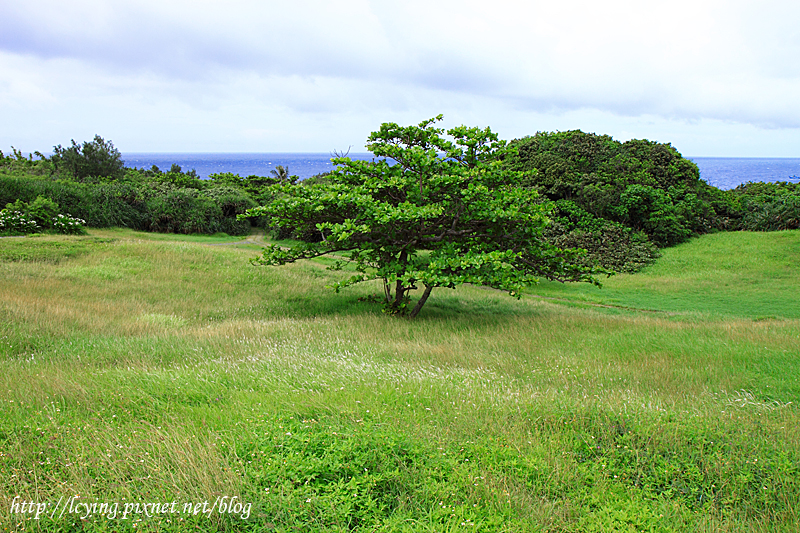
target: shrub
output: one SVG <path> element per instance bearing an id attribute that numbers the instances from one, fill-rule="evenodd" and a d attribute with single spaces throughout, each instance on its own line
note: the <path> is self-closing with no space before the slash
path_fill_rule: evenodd
<path id="1" fill-rule="evenodd" d="M 512 168 L 525 173 L 527 183 L 541 191 L 548 198 L 555 201 L 568 201 L 597 218 L 620 223 L 638 232 L 643 232 L 655 243 L 661 246 L 668 246 L 682 242 L 693 235 L 710 230 L 716 214 L 710 203 L 707 184 L 700 180 L 698 167 L 692 162 L 683 158 L 671 145 L 636 139 L 623 144 L 608 137 L 576 131 L 555 133 L 541 133 L 515 141 L 518 152 L 505 162 Z"/>
<path id="2" fill-rule="evenodd" d="M 36 232 L 39 228 L 35 221 L 20 211 L 9 209 L 4 209 L 0 211 L 0 235 L 23 235 Z"/>
<path id="3" fill-rule="evenodd" d="M 590 231 L 583 229 L 575 229 L 571 231 L 564 231 L 564 227 L 557 223 L 552 224 L 545 233 L 551 243 L 560 248 L 572 248 L 583 249 L 587 251 L 587 255 L 583 257 L 582 261 L 586 266 L 595 265 L 617 272 L 633 273 L 653 263 L 660 255 L 658 249 L 648 238 L 645 234 L 634 232 L 630 228 L 611 222 L 594 231 Z"/>
<path id="4" fill-rule="evenodd" d="M 84 220 L 69 216 L 69 215 L 58 214 L 51 220 L 51 226 L 54 231 L 64 234 L 85 234 L 86 232 L 84 226 L 86 222 Z"/>
<path id="5" fill-rule="evenodd" d="M 778 182 L 774 183 L 746 183 L 735 188 L 731 193 L 738 201 L 741 211 L 740 229 L 752 231 L 774 231 L 800 228 L 800 185 L 789 182 Z"/>
<path id="6" fill-rule="evenodd" d="M 0 212 L 0 233 L 17 234 L 28 234 L 44 229 L 66 234 L 85 234 L 84 220 L 59 213 L 59 206 L 50 199 L 39 196 L 29 204 L 20 200 L 14 202 L 7 205 L 6 209 Z"/>
<path id="7" fill-rule="evenodd" d="M 60 145 L 54 147 L 54 154 L 50 159 L 56 170 L 78 180 L 82 180 L 91 177 L 98 177 L 121 178 L 124 173 L 124 162 L 121 158 L 120 152 L 116 149 L 111 141 L 106 141 L 96 134 L 92 142 L 85 142 L 80 146 L 72 139 L 72 146 L 64 148 Z"/>
<path id="8" fill-rule="evenodd" d="M 48 228 L 52 226 L 52 220 L 59 212 L 59 207 L 57 203 L 49 199 L 39 195 L 29 204 L 18 199 L 13 203 L 7 204 L 5 208 L 15 211 L 21 212 L 34 221 L 38 225 L 44 228 Z"/>
<path id="9" fill-rule="evenodd" d="M 561 200 L 554 202 L 555 208 L 551 217 L 553 221 L 545 232 L 545 237 L 554 245 L 561 248 L 577 248 L 586 250 L 588 254 L 581 259 L 585 265 L 597 264 L 605 268 L 620 272 L 635 272 L 654 262 L 659 255 L 658 249 L 643 232 L 633 230 L 618 223 L 598 217 L 587 211 L 571 200 Z"/>

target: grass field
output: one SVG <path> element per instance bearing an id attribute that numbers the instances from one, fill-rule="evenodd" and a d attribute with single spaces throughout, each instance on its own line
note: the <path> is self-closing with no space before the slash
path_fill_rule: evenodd
<path id="1" fill-rule="evenodd" d="M 800 531 L 800 232 L 711 234 L 669 250 L 645 272 L 606 279 L 603 288 L 543 283 L 517 301 L 500 292 L 474 287 L 435 291 L 415 322 L 386 316 L 367 298 L 381 287 L 364 285 L 336 294 L 322 287 L 339 276 L 315 261 L 273 269 L 249 265 L 259 246 L 225 236 L 203 237 L 146 234 L 123 230 L 94 230 L 84 237 L 43 236 L 0 240 L 0 531 L 465 531 L 544 532 Z"/>

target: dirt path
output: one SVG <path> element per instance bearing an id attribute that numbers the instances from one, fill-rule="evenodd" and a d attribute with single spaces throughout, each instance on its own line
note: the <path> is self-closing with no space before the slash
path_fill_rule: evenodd
<path id="1" fill-rule="evenodd" d="M 208 245 L 213 246 L 221 246 L 236 245 L 245 244 L 266 245 L 264 231 L 259 228 L 254 228 L 249 236 L 244 240 L 236 241 L 232 242 L 218 243 L 207 243 Z"/>

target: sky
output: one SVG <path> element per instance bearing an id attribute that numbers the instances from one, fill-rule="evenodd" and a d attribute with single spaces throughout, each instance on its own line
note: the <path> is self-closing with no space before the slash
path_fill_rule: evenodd
<path id="1" fill-rule="evenodd" d="M 544 131 L 580 130 L 612 136 L 621 142 L 635 137 L 670 143 L 686 156 L 755 157 L 800 157 L 800 3 L 795 0 L 724 1 L 566 0 L 537 1 L 409 0 L 397 1 L 211 0 L 0 0 L 0 150 L 50 151 L 53 145 L 90 140 L 98 133 L 123 152 L 317 152 L 363 151 L 367 136 L 385 121 L 409 125 L 444 113 L 443 127 L 461 125 L 488 127 L 509 140 Z"/>

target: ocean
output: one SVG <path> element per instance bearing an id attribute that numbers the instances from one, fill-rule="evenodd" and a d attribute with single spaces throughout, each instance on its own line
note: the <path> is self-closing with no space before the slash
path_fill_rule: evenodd
<path id="1" fill-rule="evenodd" d="M 149 169 L 154 165 L 163 171 L 169 170 L 172 164 L 177 164 L 185 171 L 195 170 L 202 179 L 212 174 L 229 172 L 244 177 L 252 175 L 263 176 L 271 176 L 270 171 L 280 165 L 288 169 L 289 175 L 295 175 L 302 179 L 333 170 L 334 167 L 330 161 L 333 155 L 328 153 L 123 153 L 122 157 L 126 167 L 132 168 Z M 372 153 L 348 153 L 350 159 L 370 160 L 374 157 Z"/>
<path id="2" fill-rule="evenodd" d="M 181 166 L 184 171 L 195 170 L 200 177 L 207 178 L 210 174 L 229 172 L 245 177 L 250 175 L 269 176 L 271 171 L 278 165 L 288 167 L 289 173 L 303 179 L 332 170 L 333 166 L 330 161 L 332 154 L 326 153 L 123 153 L 122 157 L 127 167 L 148 169 L 155 165 L 163 171 L 169 170 L 173 163 Z M 798 182 L 800 175 L 800 158 L 731 158 L 709 157 L 688 157 L 699 166 L 701 178 L 710 184 L 722 189 L 730 189 L 748 181 L 757 182 L 793 181 Z M 349 153 L 351 159 L 368 160 L 373 158 L 372 153 Z"/>
<path id="3" fill-rule="evenodd" d="M 687 157 L 698 165 L 701 178 L 708 183 L 721 189 L 730 189 L 747 182 L 765 182 L 788 181 L 796 183 L 800 181 L 800 158 L 731 158 L 709 157 Z"/>

